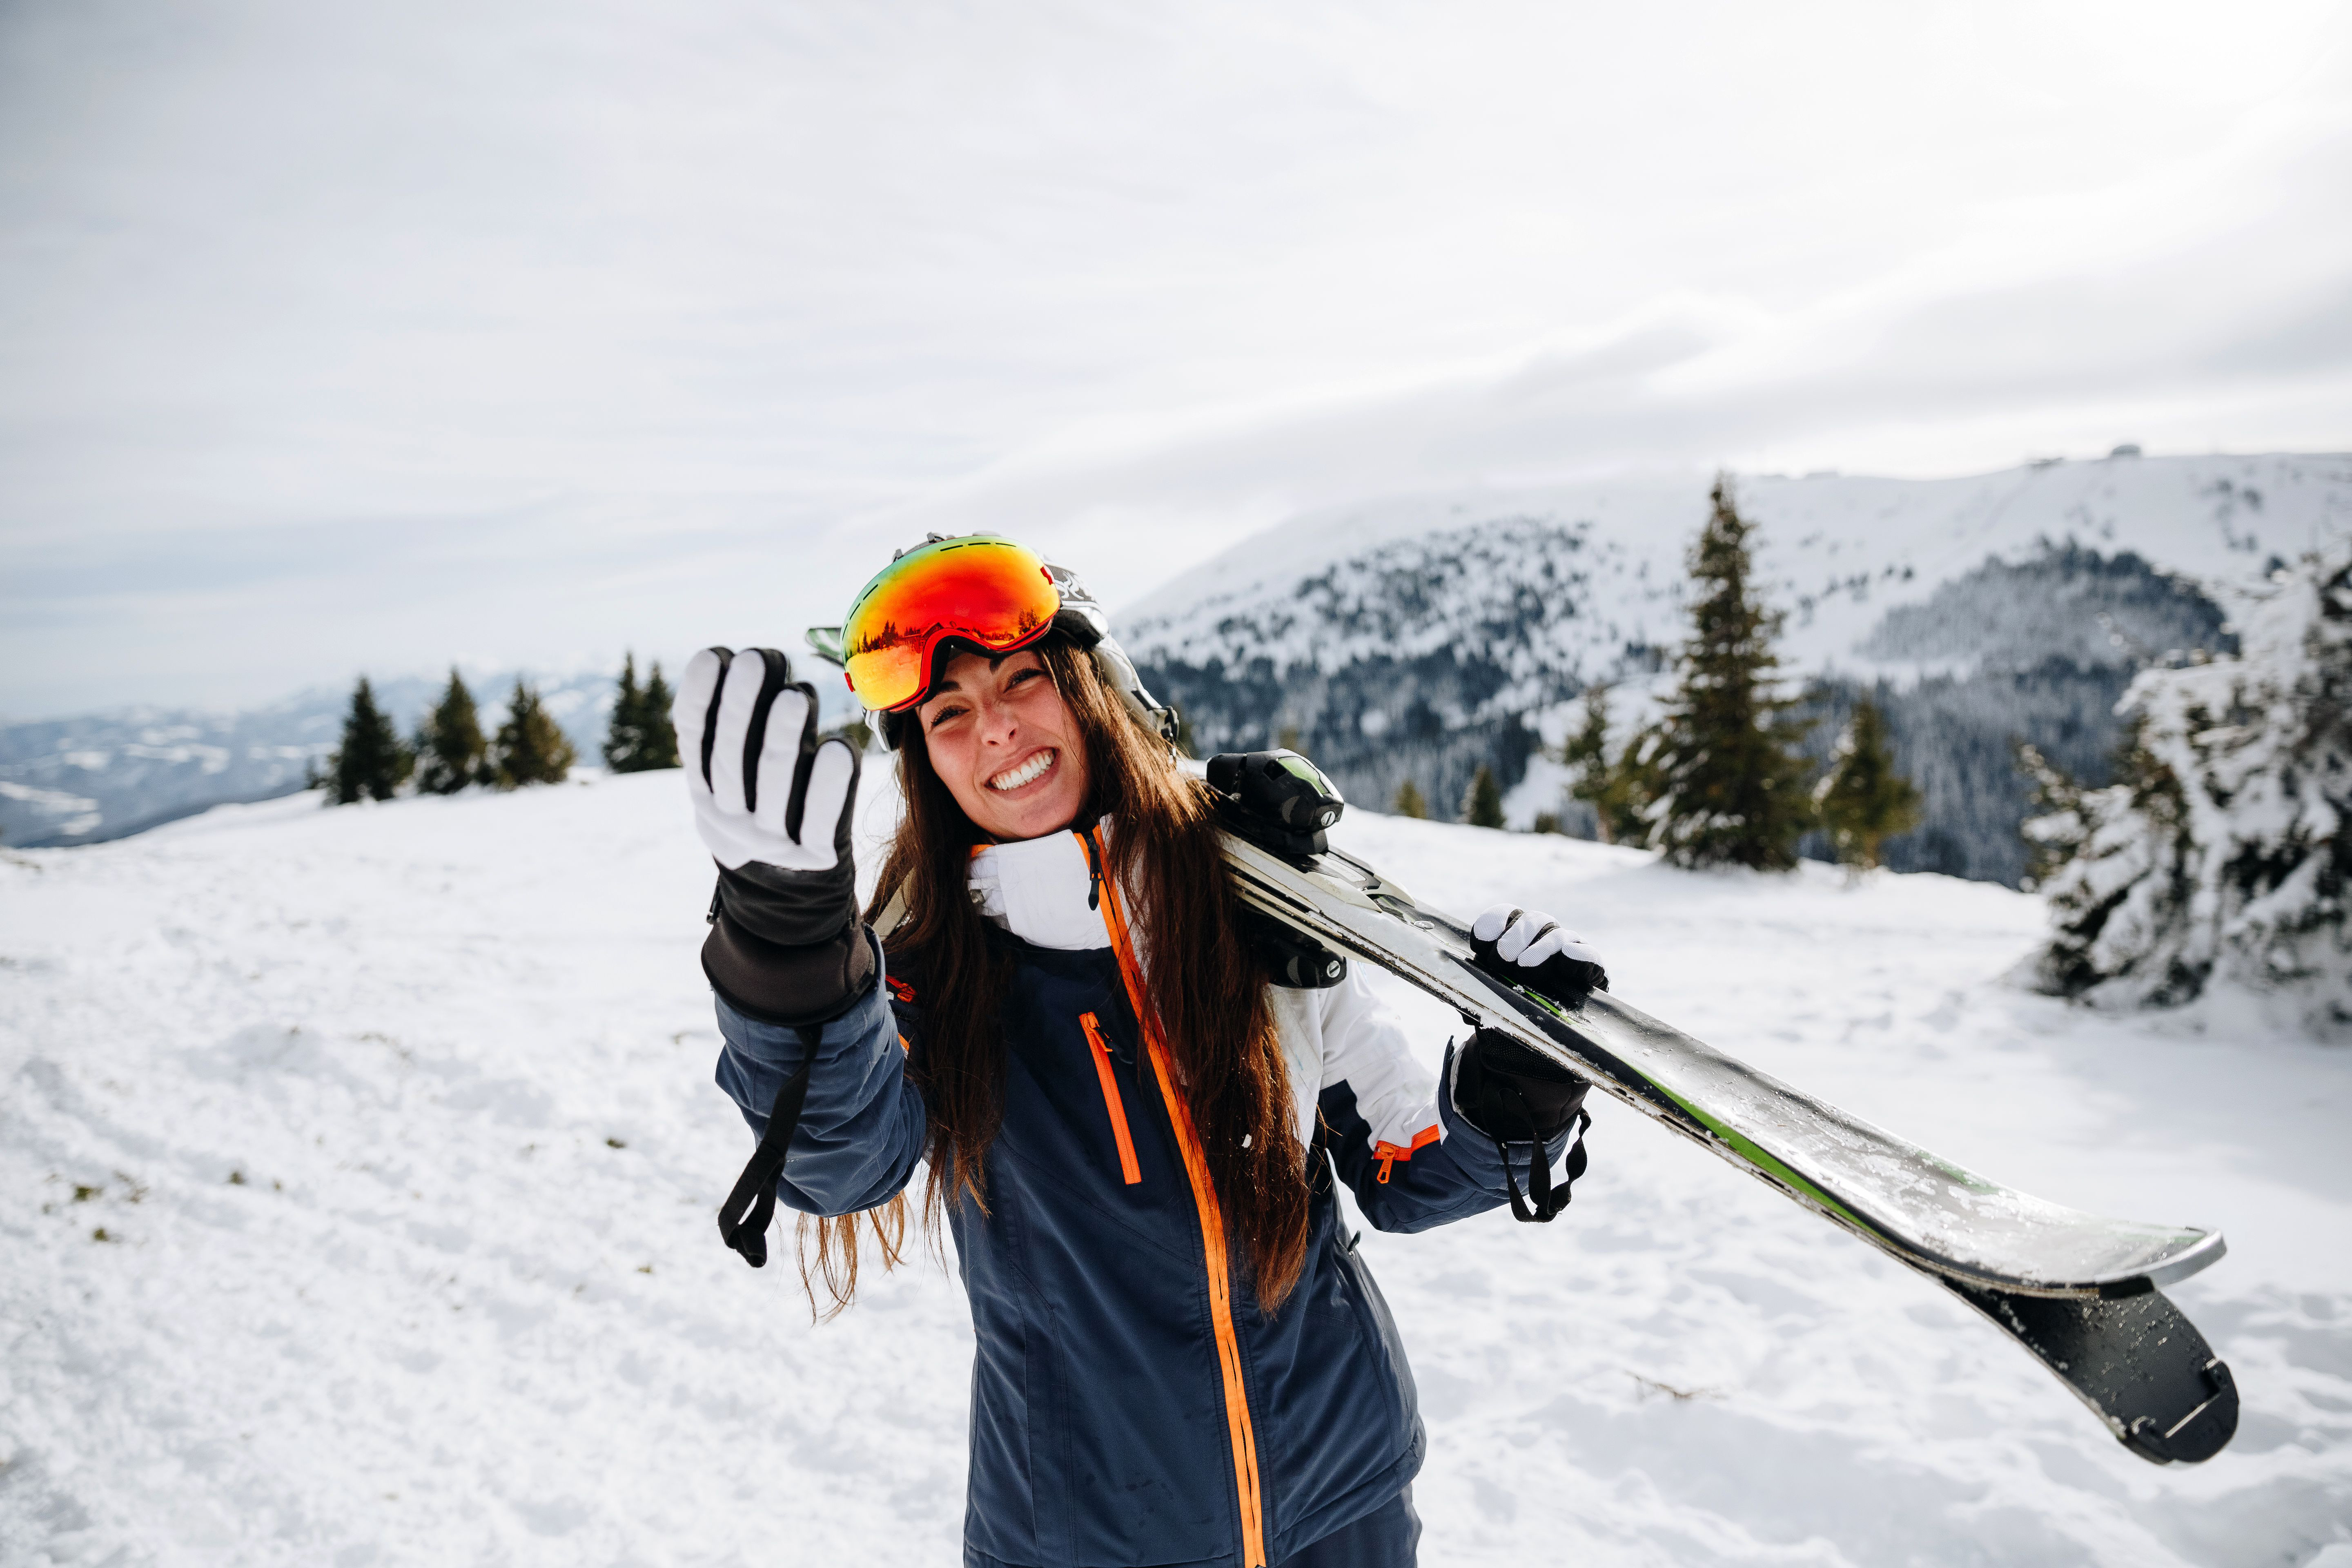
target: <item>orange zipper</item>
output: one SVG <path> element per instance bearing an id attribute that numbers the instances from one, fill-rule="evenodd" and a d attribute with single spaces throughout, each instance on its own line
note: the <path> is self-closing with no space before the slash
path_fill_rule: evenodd
<path id="1" fill-rule="evenodd" d="M 1125 1184 L 1138 1184 L 1141 1179 L 1138 1160 L 1113 1068 L 1110 1052 L 1101 1034 L 1097 1016 L 1090 1011 L 1081 1015 L 1081 1022 L 1093 1051 L 1094 1060 L 1116 1142 Z"/>
<path id="2" fill-rule="evenodd" d="M 1235 1473 L 1244 1548 L 1242 1568 L 1265 1568 L 1264 1512 L 1255 1444 L 1235 1325 L 1222 1214 L 1202 1144 L 1186 1102 L 1176 1085 L 1171 1065 L 1145 993 L 1142 976 L 1129 938 L 1116 879 L 1101 876 L 1101 908 L 1117 955 L 1123 981 L 1145 1041 L 1192 1185 L 1202 1228 L 1206 1273 Z M 1092 852 L 1090 858 L 1099 867 L 1104 847 L 1090 829 L 1077 835 Z"/>
<path id="3" fill-rule="evenodd" d="M 1443 1128 L 1434 1124 L 1414 1135 L 1409 1145 L 1400 1145 L 1385 1141 L 1379 1142 L 1372 1151 L 1373 1156 L 1381 1162 L 1377 1181 L 1385 1185 L 1390 1180 L 1393 1163 L 1399 1159 L 1410 1161 L 1419 1148 L 1439 1140 Z"/>

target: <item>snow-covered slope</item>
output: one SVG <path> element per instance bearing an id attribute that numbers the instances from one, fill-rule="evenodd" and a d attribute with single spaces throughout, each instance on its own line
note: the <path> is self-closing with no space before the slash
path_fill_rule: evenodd
<path id="1" fill-rule="evenodd" d="M 1686 634 L 1682 602 L 1686 552 L 1707 514 L 1707 479 L 1688 477 L 1403 497 L 1309 513 L 1235 546 L 1126 609 L 1118 619 L 1131 651 L 1146 656 L 1337 668 L 1356 658 L 1433 647 L 1475 635 L 1514 592 L 1533 588 L 1546 599 L 1548 634 L 1529 638 L 1528 652 L 1580 680 L 1614 679 L 1627 647 L 1672 647 Z M 2352 531 L 2352 455 L 2112 458 L 1932 481 L 1835 475 L 1734 477 L 1742 512 L 1763 528 L 1758 577 L 1789 616 L 1782 652 L 1799 669 L 1873 668 L 1862 645 L 1890 607 L 1926 604 L 1937 588 L 1994 558 L 2013 563 L 2068 537 L 2107 552 L 2133 551 L 2161 569 L 2205 580 L 2234 579 Z M 1405 583 L 1419 584 L 1423 601 L 1399 596 Z"/>
<path id="2" fill-rule="evenodd" d="M 2054 462 L 1976 478 L 1920 481 L 1825 475 L 1736 479 L 1740 509 L 1761 528 L 1757 580 L 1787 617 L 1780 650 L 1793 676 L 1831 678 L 1836 693 L 1817 743 L 1826 752 L 1839 705 L 1883 681 L 1898 752 L 1928 796 L 1926 828 L 1892 847 L 1892 864 L 2014 881 L 2024 860 L 2014 829 L 2023 804 L 2007 746 L 2021 734 L 2074 769 L 2097 775 L 2114 742 L 2108 710 L 2141 658 L 2218 641 L 2221 616 L 2197 586 L 2238 580 L 2352 531 L 2352 457 L 2279 457 Z M 1188 713 L 1203 749 L 1247 748 L 1291 732 L 1358 798 L 1384 804 L 1408 777 L 1447 815 L 1481 763 L 1517 784 L 1540 740 L 1556 742 L 1572 720 L 1570 700 L 1591 681 L 1621 685 L 1620 721 L 1633 720 L 1654 696 L 1664 661 L 1687 633 L 1685 556 L 1708 512 L 1707 479 L 1697 476 L 1405 497 L 1303 515 L 1177 578 L 1118 617 L 1123 637 L 1152 682 Z M 1518 823 L 1558 805 L 1559 774 L 1539 766 L 1515 800 Z"/>
<path id="3" fill-rule="evenodd" d="M 958 1286 L 932 1265 L 868 1280 L 859 1306 L 812 1329 L 788 1268 L 750 1272 L 718 1243 L 711 1216 L 750 1141 L 709 1077 L 717 1043 L 695 958 L 709 879 L 672 773 L 320 812 L 305 797 L 220 811 L 110 846 L 0 856 L 0 1560 L 11 1564 L 940 1563 L 957 1557 L 971 1342 Z M 1363 1237 L 1414 1358 L 1432 1448 L 1417 1493 L 1431 1564 L 2301 1564 L 2352 1531 L 2352 1057 L 2279 1038 L 2210 1039 L 2094 1016 L 1998 983 L 2040 930 L 2032 900 L 1938 877 L 1690 877 L 1630 850 L 1357 815 L 1338 836 L 1431 899 L 1463 909 L 1505 895 L 1569 915 L 1603 947 L 1622 994 L 1781 1075 L 2003 1180 L 2084 1207 L 2222 1226 L 2231 1255 L 2176 1293 L 2236 1369 L 2247 1410 L 2236 1445 L 2200 1470 L 2159 1471 L 2127 1455 L 2045 1374 L 1935 1288 L 1622 1109 L 1599 1110 L 1590 1173 L 1560 1224 L 1526 1228 L 1497 1214 L 1424 1236 Z M 1402 997 L 1433 1057 L 1453 1023 Z"/>

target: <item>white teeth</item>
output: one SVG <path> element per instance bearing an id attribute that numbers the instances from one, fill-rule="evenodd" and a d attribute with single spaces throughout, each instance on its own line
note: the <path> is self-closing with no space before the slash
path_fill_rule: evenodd
<path id="1" fill-rule="evenodd" d="M 1020 766 L 991 778 L 988 782 L 990 787 L 1001 791 L 1018 789 L 1040 776 L 1052 765 L 1057 754 L 1049 750 L 1038 752 Z"/>

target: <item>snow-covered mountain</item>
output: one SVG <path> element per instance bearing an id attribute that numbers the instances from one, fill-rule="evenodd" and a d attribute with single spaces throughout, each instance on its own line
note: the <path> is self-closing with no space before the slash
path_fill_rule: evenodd
<path id="1" fill-rule="evenodd" d="M 315 1564 L 937 1564 L 959 1560 L 972 1344 L 961 1287 L 922 1247 L 832 1323 L 812 1326 L 788 1258 L 754 1273 L 722 1247 L 711 1219 L 751 1140 L 710 1075 L 719 1042 L 697 952 L 711 873 L 674 772 L 321 811 L 307 797 L 225 809 L 111 845 L 0 854 L 0 1563 L 316 1568 Z M 2232 1448 L 2197 1470 L 2158 1469 L 2131 1456 L 2042 1370 L 1943 1290 L 1612 1100 L 1595 1107 L 1591 1170 L 1559 1223 L 1530 1227 L 1497 1212 L 1412 1237 L 1350 1220 L 1410 1351 L 1431 1440 L 1415 1491 L 1429 1563 L 1969 1568 L 1989 1563 L 2158 1568 L 2337 1563 L 2352 1504 L 2352 1056 L 2248 1026 L 2221 1052 L 2183 1016 L 2109 1017 L 1999 983 L 2043 930 L 2037 900 L 1938 877 L 1697 876 L 1662 868 L 1645 852 L 1353 813 L 1334 837 L 1445 908 L 1507 900 L 1572 916 L 1607 957 L 1617 993 L 1759 1066 L 2003 1182 L 2090 1210 L 2223 1229 L 2230 1257 L 2173 1291 L 2235 1372 L 2245 1407 Z M 1422 1059 L 1433 1066 L 1458 1019 L 1383 979 Z M 868 879 L 893 794 L 874 768 L 856 839 Z"/>
<path id="2" fill-rule="evenodd" d="M 2067 766 L 2097 777 L 2116 738 L 2110 709 L 2139 662 L 2226 639 L 2220 612 L 2201 584 L 2245 576 L 2352 531 L 2352 456 L 2146 458 L 2124 451 L 2099 462 L 2045 462 L 1996 474 L 1925 482 L 1825 474 L 1736 478 L 1738 504 L 1762 529 L 1758 577 L 1787 616 L 1781 652 L 1792 675 L 1822 682 L 1820 746 L 1856 694 L 1878 693 L 1902 760 L 1928 796 L 1927 825 L 1890 849 L 1893 864 L 2013 882 L 2023 865 L 2014 828 L 2023 798 L 2009 742 L 2028 737 Z M 1708 512 L 1705 476 L 1414 496 L 1328 510 L 1292 520 L 1183 574 L 1118 617 L 1122 636 L 1154 687 L 1185 710 L 1202 750 L 1265 745 L 1291 734 L 1359 799 L 1383 805 L 1408 777 L 1446 810 L 1485 762 L 1515 791 L 1517 820 L 1559 808 L 1559 773 L 1538 753 L 1570 723 L 1571 700 L 1591 681 L 1622 686 L 1624 720 L 1641 713 L 1685 626 L 1685 554 Z"/>
<path id="3" fill-rule="evenodd" d="M 261 708 L 239 710 L 136 708 L 65 719 L 0 725 L 0 839 L 19 846 L 70 845 L 115 838 L 218 805 L 269 799 L 303 788 L 309 768 L 336 747 L 351 701 L 350 689 L 318 688 Z M 578 674 L 534 680 L 550 710 L 587 761 L 599 755 L 616 682 L 611 674 Z M 446 678 L 405 677 L 374 682 L 376 700 L 406 735 L 445 689 Z M 513 673 L 467 677 L 480 707 L 486 732 L 503 721 Z"/>

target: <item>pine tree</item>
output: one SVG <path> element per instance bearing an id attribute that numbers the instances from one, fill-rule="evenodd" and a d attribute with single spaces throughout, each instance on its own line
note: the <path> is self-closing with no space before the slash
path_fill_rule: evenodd
<path id="1" fill-rule="evenodd" d="M 602 753 L 609 768 L 615 773 L 635 771 L 644 745 L 642 705 L 644 696 L 638 685 L 632 651 L 625 655 L 625 667 L 618 682 Z"/>
<path id="2" fill-rule="evenodd" d="M 643 770 L 676 768 L 680 765 L 676 731 L 670 713 L 674 700 L 657 660 L 651 663 L 648 678 L 641 697 L 641 746 L 637 766 Z"/>
<path id="3" fill-rule="evenodd" d="M 336 805 L 350 805 L 366 798 L 389 801 L 412 772 L 415 758 L 401 742 L 394 726 L 376 705 L 370 682 L 363 676 L 358 682 L 338 749 L 328 760 L 321 781 L 330 790 Z"/>
<path id="4" fill-rule="evenodd" d="M 1560 760 L 1575 773 L 1569 787 L 1570 797 L 1587 804 L 1594 814 L 1597 838 L 1604 844 L 1641 837 L 1646 828 L 1640 816 L 1638 773 L 1631 761 L 1631 743 L 1613 763 L 1608 754 L 1610 721 L 1607 686 L 1594 683 L 1584 689 L 1582 724 L 1561 744 Z"/>
<path id="5" fill-rule="evenodd" d="M 415 742 L 418 763 L 416 776 L 420 793 L 451 795 L 469 784 L 488 782 L 486 745 L 475 700 L 454 666 L 443 696 L 420 726 Z"/>
<path id="6" fill-rule="evenodd" d="M 1821 826 L 1830 836 L 1840 861 L 1857 871 L 1877 868 L 1884 841 L 1917 827 L 1922 813 L 1919 794 L 1907 778 L 1896 773 L 1881 716 L 1874 702 L 1859 701 L 1839 739 L 1829 771 L 1814 790 L 1814 805 Z"/>
<path id="7" fill-rule="evenodd" d="M 519 678 L 509 703 L 509 716 L 498 731 L 492 755 L 495 783 L 499 788 L 509 790 L 533 784 L 563 782 L 576 759 L 576 751 L 546 710 L 537 692 Z"/>
<path id="8" fill-rule="evenodd" d="M 1424 819 L 1429 816 L 1426 799 L 1413 780 L 1409 777 L 1399 786 L 1391 809 L 1394 815 L 1417 819 Z"/>
<path id="9" fill-rule="evenodd" d="M 638 685 L 632 652 L 625 657 L 602 753 L 611 771 L 620 773 L 678 766 L 675 731 L 669 711 L 672 697 L 656 662 L 651 665 L 649 677 L 643 688 Z"/>
<path id="10" fill-rule="evenodd" d="M 1712 514 L 1693 552 L 1690 564 L 1696 593 L 1693 636 L 1679 655 L 1679 683 L 1663 719 L 1629 759 L 1644 773 L 1646 839 L 1673 863 L 1687 867 L 1740 866 L 1772 871 L 1794 868 L 1797 842 L 1810 817 L 1799 746 L 1807 726 L 1787 716 L 1797 701 L 1780 693 L 1772 646 L 1782 617 L 1765 608 L 1751 581 L 1753 526 L 1739 516 L 1727 480 L 1718 479 L 1712 492 Z"/>
<path id="11" fill-rule="evenodd" d="M 2307 1028 L 2332 1036 L 2352 1031 L 2352 934 L 2345 905 L 2352 874 L 2352 837 L 2342 831 L 2352 808 L 2352 551 L 2339 546 L 2328 558 L 2309 557 L 2261 590 L 2239 592 L 2240 655 L 2141 671 L 2118 707 L 2132 725 L 2110 786 L 2084 790 L 2025 746 L 2020 755 L 2048 813 L 2024 825 L 2056 930 L 2036 965 L 2045 989 L 2125 1005 L 2176 1005 L 2196 998 L 2219 978 L 2285 999 Z"/>
<path id="12" fill-rule="evenodd" d="M 1483 763 L 1477 769 L 1463 800 L 1460 819 L 1470 826 L 1489 828 L 1502 828 L 1506 824 L 1501 790 L 1490 768 Z"/>

